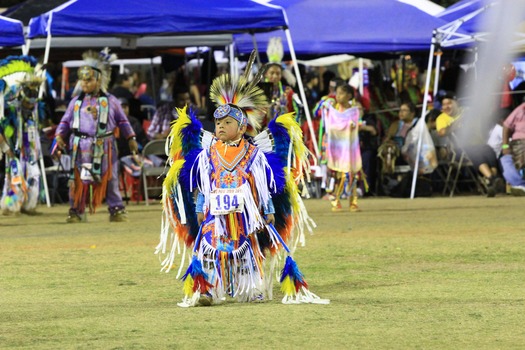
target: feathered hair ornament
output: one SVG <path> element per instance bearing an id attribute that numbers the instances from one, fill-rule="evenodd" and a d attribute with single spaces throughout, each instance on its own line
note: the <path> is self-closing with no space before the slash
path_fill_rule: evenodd
<path id="1" fill-rule="evenodd" d="M 265 93 L 257 85 L 262 78 L 264 73 L 264 69 L 259 70 L 253 80 L 249 81 L 249 77 L 251 69 L 256 57 L 255 49 L 251 54 L 245 69 L 244 74 L 234 81 L 229 74 L 224 74 L 214 79 L 210 89 L 210 98 L 216 104 L 217 108 L 214 113 L 214 117 L 218 119 L 230 116 L 237 120 L 242 125 L 249 125 L 258 131 L 261 127 L 261 123 L 264 119 L 268 103 Z"/>
<path id="2" fill-rule="evenodd" d="M 269 41 L 266 52 L 267 53 L 268 61 L 271 64 L 275 64 L 281 66 L 281 63 L 284 56 L 284 52 L 283 48 L 282 39 L 279 37 L 273 37 L 269 39 Z"/>
<path id="3" fill-rule="evenodd" d="M 284 66 L 282 61 L 284 56 L 284 50 L 281 37 L 273 37 L 269 39 L 266 53 L 267 53 L 268 60 L 267 67 L 272 66 L 276 66 L 280 68 L 282 73 L 283 77 L 290 86 L 295 86 L 297 81 L 293 73 Z"/>
<path id="4" fill-rule="evenodd" d="M 100 88 L 103 92 L 107 92 L 111 73 L 111 63 L 117 59 L 117 54 L 110 54 L 108 47 L 99 52 L 93 50 L 89 50 L 83 53 L 83 59 L 85 64 L 78 69 L 78 74 L 79 80 L 89 79 L 93 77 L 100 80 Z"/>

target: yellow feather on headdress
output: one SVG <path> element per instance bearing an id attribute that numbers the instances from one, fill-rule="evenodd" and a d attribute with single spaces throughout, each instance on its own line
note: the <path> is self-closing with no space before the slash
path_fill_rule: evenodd
<path id="1" fill-rule="evenodd" d="M 248 118 L 248 122 L 254 129 L 259 130 L 268 106 L 268 102 L 263 90 L 257 85 L 262 78 L 264 71 L 263 69 L 259 70 L 253 80 L 249 81 L 249 76 L 256 57 L 255 49 L 251 54 L 246 66 L 244 74 L 234 81 L 229 74 L 225 74 L 218 77 L 214 80 L 210 88 L 210 97 L 217 107 L 227 104 L 232 104 L 242 109 Z"/>

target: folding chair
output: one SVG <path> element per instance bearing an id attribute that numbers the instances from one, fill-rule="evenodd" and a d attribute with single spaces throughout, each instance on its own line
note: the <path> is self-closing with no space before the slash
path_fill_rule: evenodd
<path id="1" fill-rule="evenodd" d="M 154 115 L 156 111 L 156 107 L 153 105 L 141 105 L 140 110 L 141 108 L 141 112 L 143 112 L 147 119 L 148 120 L 152 120 L 153 116 Z"/>
<path id="2" fill-rule="evenodd" d="M 477 173 L 477 172 L 467 154 L 459 144 L 455 135 L 450 133 L 449 140 L 451 143 L 449 147 L 449 152 L 450 156 L 448 164 L 447 174 L 444 185 L 443 194 L 444 196 L 449 190 L 449 196 L 453 197 L 457 187 L 457 185 L 460 180 L 460 175 L 463 175 L 463 183 L 473 183 L 478 192 L 485 193 L 487 188 L 482 183 Z"/>
<path id="3" fill-rule="evenodd" d="M 149 205 L 150 191 L 159 191 L 161 194 L 162 188 L 162 181 L 159 181 L 164 177 L 166 170 L 165 164 L 160 166 L 147 167 L 143 166 L 141 172 L 141 180 L 143 184 L 144 190 L 144 198 L 146 205 Z M 165 140 L 152 140 L 145 145 L 142 152 L 143 157 L 146 158 L 150 155 L 154 155 L 164 157 L 165 155 Z M 148 179 L 152 180 L 148 183 Z"/>
<path id="4" fill-rule="evenodd" d="M 44 168 L 47 181 L 50 198 L 50 203 L 53 205 L 57 203 L 64 203 L 68 201 L 68 194 L 67 183 L 69 178 L 71 166 L 71 160 L 69 155 L 65 154 L 61 155 L 60 160 L 54 160 L 50 152 L 51 142 L 41 138 L 41 148 L 42 156 L 44 160 L 45 168 Z"/>

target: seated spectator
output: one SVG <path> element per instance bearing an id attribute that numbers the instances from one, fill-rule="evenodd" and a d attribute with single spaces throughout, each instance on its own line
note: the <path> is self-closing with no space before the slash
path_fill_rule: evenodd
<path id="1" fill-rule="evenodd" d="M 394 174 L 396 165 L 407 165 L 406 161 L 401 157 L 399 157 L 408 131 L 417 123 L 418 118 L 416 118 L 416 106 L 411 102 L 403 102 L 400 107 L 399 112 L 399 119 L 393 122 L 388 129 L 384 139 L 378 150 L 378 156 L 382 162 L 382 174 Z"/>
<path id="2" fill-rule="evenodd" d="M 474 138 L 468 141 L 466 145 L 461 146 L 473 164 L 475 169 L 483 176 L 487 191 L 487 197 L 494 197 L 497 191 L 504 191 L 504 180 L 498 176 L 498 164 L 496 155 L 492 148 L 487 144 L 485 139 L 482 143 Z M 447 92 L 442 98 L 442 112 L 436 120 L 436 129 L 439 136 L 447 136 L 455 148 L 458 147 L 454 139 L 454 133 L 461 128 L 461 121 L 462 111 L 457 102 L 457 98 L 453 93 Z"/>
<path id="3" fill-rule="evenodd" d="M 525 155 L 525 103 L 522 103 L 506 118 L 503 124 L 502 141 L 502 154 L 500 161 L 503 171 L 504 178 L 511 187 L 511 194 L 521 196 L 525 195 L 525 165 L 524 161 Z"/>
<path id="4" fill-rule="evenodd" d="M 178 87 L 174 87 L 173 92 L 173 101 L 166 103 L 158 108 L 147 131 L 147 136 L 150 140 L 159 139 L 165 139 L 169 135 L 171 123 L 175 120 L 174 108 L 182 108 L 187 105 L 191 105 L 190 94 L 188 90 L 185 86 L 180 86 Z"/>
<path id="5" fill-rule="evenodd" d="M 426 124 L 431 136 L 435 147 L 438 160 L 442 161 L 447 159 L 448 155 L 447 144 L 447 137 L 439 136 L 436 129 L 436 121 L 437 117 L 441 114 L 441 110 L 434 108 L 427 113 L 425 117 Z"/>
<path id="6" fill-rule="evenodd" d="M 394 121 L 390 126 L 386 133 L 385 138 L 383 142 L 394 141 L 399 148 L 403 146 L 405 137 L 410 129 L 417 123 L 418 118 L 416 118 L 416 109 L 415 105 L 411 102 L 403 102 L 400 107 L 399 112 L 399 120 Z"/>
<path id="7" fill-rule="evenodd" d="M 140 151 L 143 147 L 148 141 L 148 140 L 140 122 L 136 117 L 130 115 L 129 102 L 126 98 L 119 98 L 122 109 L 124 113 L 127 117 L 135 133 L 136 140 Z M 119 156 L 119 158 L 126 156 L 131 154 L 127 140 L 121 136 L 117 141 Z"/>

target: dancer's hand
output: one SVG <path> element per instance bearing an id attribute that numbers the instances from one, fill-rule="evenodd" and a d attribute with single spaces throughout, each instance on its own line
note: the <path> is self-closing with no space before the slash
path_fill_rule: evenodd
<path id="1" fill-rule="evenodd" d="M 63 150 L 66 148 L 66 144 L 63 139 L 60 135 L 56 135 L 55 137 L 58 149 Z"/>
<path id="2" fill-rule="evenodd" d="M 128 140 L 128 142 L 129 148 L 132 154 L 137 154 L 138 152 L 138 144 L 135 138 L 133 137 Z"/>
<path id="3" fill-rule="evenodd" d="M 266 217 L 266 223 L 268 224 L 272 224 L 272 226 L 275 222 L 275 218 L 274 214 L 267 214 Z"/>
<path id="4" fill-rule="evenodd" d="M 197 214 L 197 219 L 199 226 L 201 225 L 204 220 L 204 213 L 200 212 L 199 212 Z"/>

